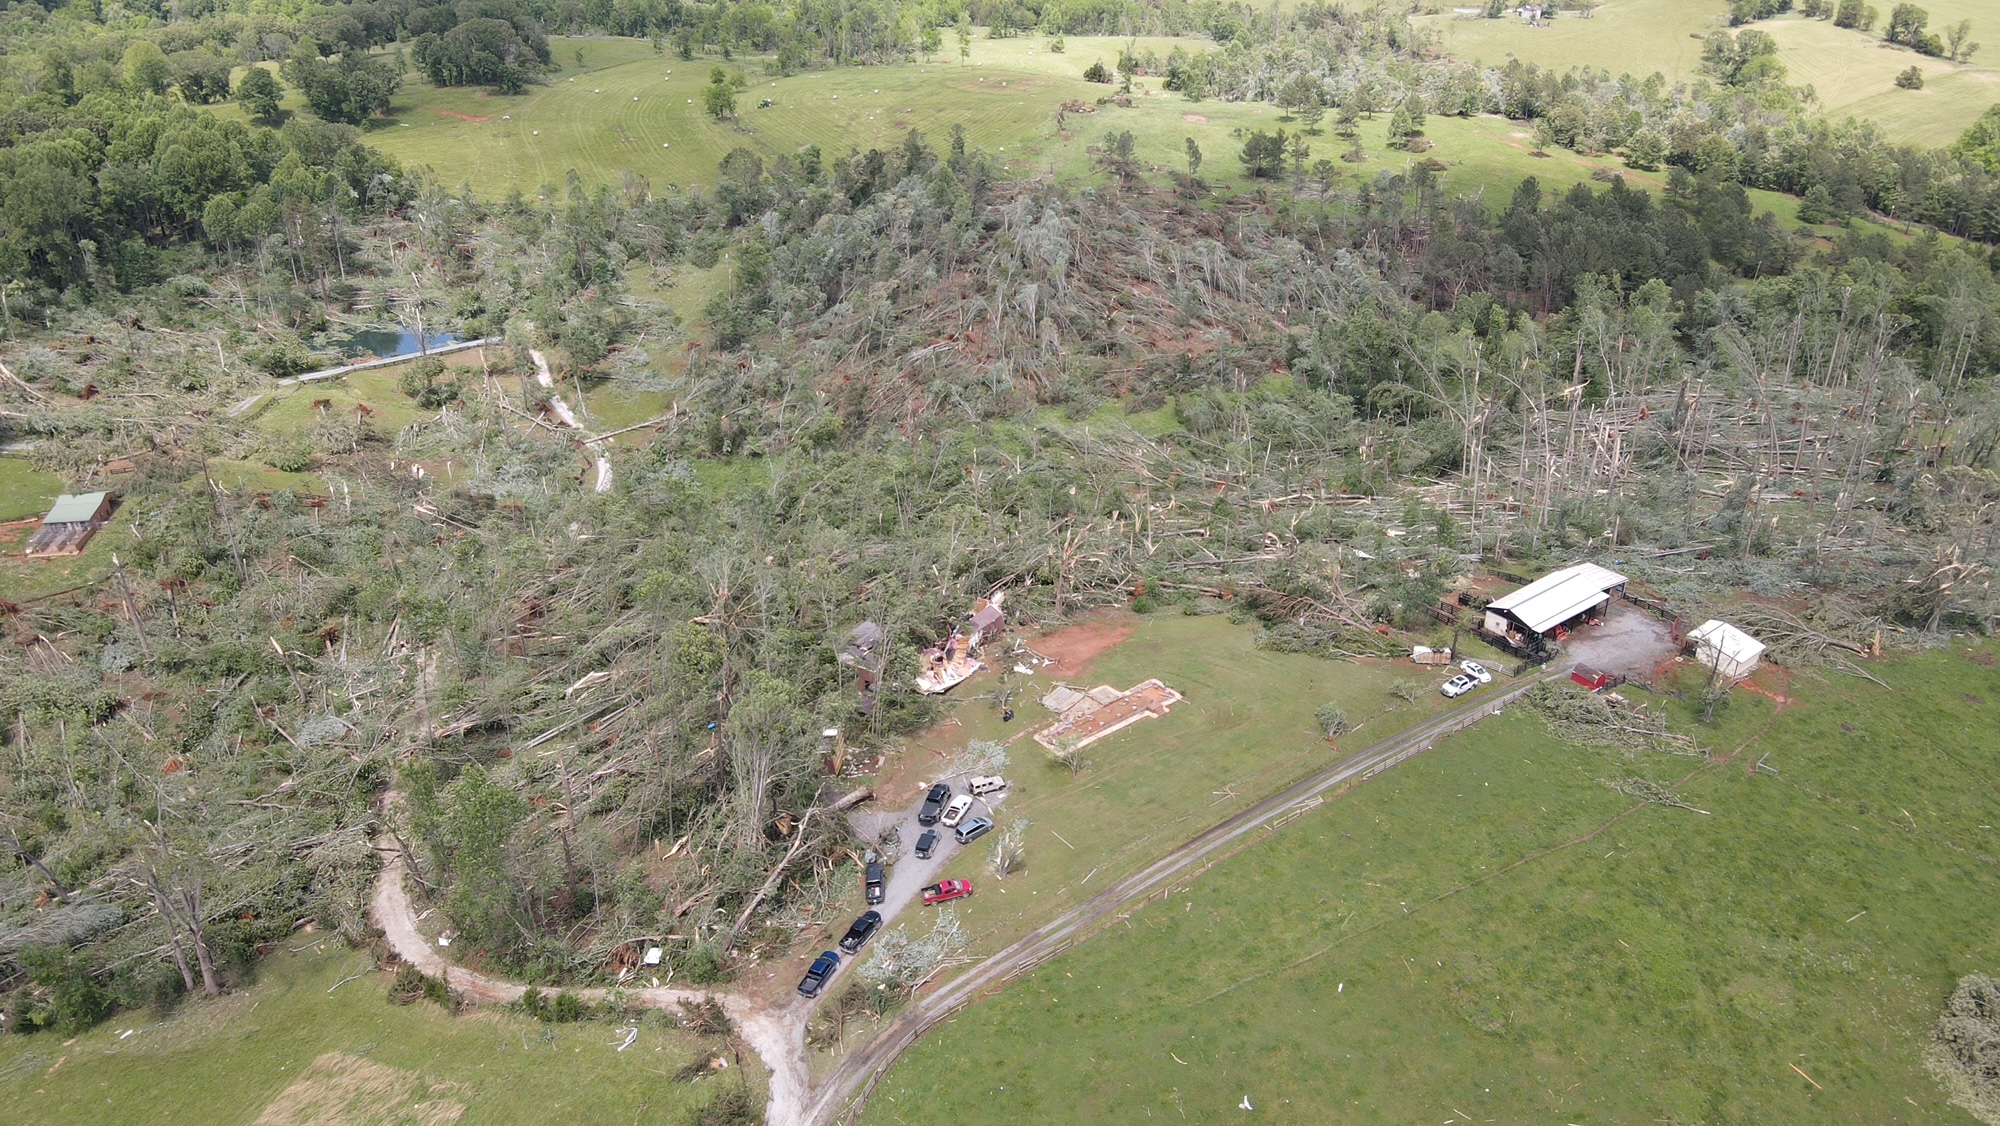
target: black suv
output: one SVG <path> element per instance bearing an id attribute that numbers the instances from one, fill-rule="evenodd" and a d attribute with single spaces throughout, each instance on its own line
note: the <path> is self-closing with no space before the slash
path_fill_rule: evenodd
<path id="1" fill-rule="evenodd" d="M 952 789 L 947 783 L 933 784 L 918 813 L 918 821 L 920 825 L 929 826 L 936 824 L 945 805 L 952 797 Z"/>
<path id="2" fill-rule="evenodd" d="M 871 861 L 866 865 L 865 876 L 865 901 L 872 906 L 882 904 L 885 899 L 885 873 L 883 864 L 878 861 Z"/>
<path id="3" fill-rule="evenodd" d="M 881 925 L 882 917 L 878 911 L 870 910 L 856 919 L 838 944 L 841 951 L 851 955 L 857 952 Z"/>
<path id="4" fill-rule="evenodd" d="M 919 859 L 930 859 L 934 853 L 935 847 L 939 839 L 939 832 L 935 829 L 927 829 L 917 840 L 915 848 L 915 856 Z"/>

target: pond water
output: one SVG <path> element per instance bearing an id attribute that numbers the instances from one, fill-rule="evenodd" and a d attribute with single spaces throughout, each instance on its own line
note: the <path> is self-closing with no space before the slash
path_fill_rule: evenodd
<path id="1" fill-rule="evenodd" d="M 344 357 L 387 357 L 415 353 L 421 350 L 417 333 L 399 328 L 361 329 L 333 342 L 333 348 Z M 434 348 L 456 342 L 462 338 L 458 334 L 448 333 L 430 333 L 425 339 L 424 348 Z"/>

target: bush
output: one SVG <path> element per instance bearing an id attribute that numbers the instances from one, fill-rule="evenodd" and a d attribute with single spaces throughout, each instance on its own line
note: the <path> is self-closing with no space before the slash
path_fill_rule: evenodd
<path id="1" fill-rule="evenodd" d="M 757 1126 L 763 1122 L 763 1111 L 745 1084 L 738 1083 L 721 1089 L 710 1104 L 696 1113 L 692 1120 L 695 1126 Z"/>
<path id="2" fill-rule="evenodd" d="M 586 1008 L 581 998 L 576 994 L 568 990 L 562 990 L 546 1005 L 546 1015 L 542 1018 L 552 1023 L 573 1023 L 586 1017 Z"/>
<path id="3" fill-rule="evenodd" d="M 1896 77 L 1894 81 L 1895 86 L 1902 89 L 1914 90 L 1923 88 L 1924 82 L 1923 73 L 1918 66 L 1912 65 Z"/>
<path id="4" fill-rule="evenodd" d="M 1109 84 L 1113 81 L 1110 70 L 1099 60 L 1090 65 L 1083 73 L 1084 80 L 1092 83 Z"/>

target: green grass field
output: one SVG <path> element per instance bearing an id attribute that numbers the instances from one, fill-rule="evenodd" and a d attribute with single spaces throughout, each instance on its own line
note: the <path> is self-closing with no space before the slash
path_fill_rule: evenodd
<path id="1" fill-rule="evenodd" d="M 1936 145 L 1950 142 L 2000 98 L 2000 74 L 1986 58 L 1964 67 L 1884 44 L 1878 35 L 1837 28 L 1830 22 L 1786 16 L 1755 24 L 1777 38 L 1791 85 L 1812 85 L 1823 111 L 1834 117 L 1856 116 L 1880 123 L 1894 140 Z M 1727 5 L 1716 0 L 1611 0 L 1587 20 L 1564 14 L 1543 28 L 1530 28 L 1517 19 L 1461 19 L 1447 12 L 1416 21 L 1438 33 L 1448 52 L 1494 66 L 1514 57 L 1558 70 L 1581 65 L 1642 77 L 1657 71 L 1673 81 L 1698 79 L 1703 36 L 1726 25 Z M 2000 30 L 2000 10 L 1977 0 L 1949 0 L 1925 4 L 1933 31 L 1964 18 L 1974 20 L 1975 34 Z M 1923 91 L 1902 91 L 1891 84 L 1896 73 L 1917 64 L 1927 77 Z"/>
<path id="2" fill-rule="evenodd" d="M 22 458 L 0 457 L 0 520 L 12 520 L 45 514 L 56 497 L 64 491 L 64 483 L 58 475 L 38 469 L 30 462 Z"/>
<path id="3" fill-rule="evenodd" d="M 1525 708 L 1512 709 L 1253 845 L 941 1026 L 897 1063 L 868 1106 L 866 1122 L 1015 1122 L 1237 1120 L 1240 1099 L 1279 1122 L 1971 1123 L 1947 1104 L 1918 1061 L 1922 1037 L 1959 974 L 2000 969 L 1991 905 L 2000 901 L 2000 768 L 1992 738 L 2000 672 L 1955 652 L 1878 663 L 1889 690 L 1854 680 L 1792 681 L 1790 707 L 1739 691 L 1704 741 L 1741 757 L 1706 771 L 1679 791 L 1701 813 L 1649 804 L 1614 822 L 1634 802 L 1597 782 L 1631 772 L 1673 782 L 1696 763 L 1667 755 L 1638 760 L 1557 743 Z M 1748 769 L 1764 753 L 1779 776 Z"/>
<path id="4" fill-rule="evenodd" d="M 1450 9 L 1476 6 L 1469 1 L 1449 5 L 1440 13 L 1412 21 L 1437 33 L 1448 54 L 1492 66 L 1501 66 L 1511 57 L 1560 71 L 1575 66 L 1588 66 L 1642 78 L 1656 71 L 1673 79 L 1694 75 L 1702 57 L 1701 36 L 1726 25 L 1728 6 L 1724 0 L 1608 0 L 1587 20 L 1565 12 L 1541 28 L 1530 28 L 1517 18 L 1462 19 Z"/>
<path id="5" fill-rule="evenodd" d="M 0 1037 L 0 1121 L 135 1122 L 197 1126 L 251 1122 L 268 1108 L 288 1107 L 292 1114 L 269 1121 L 367 1126 L 428 1122 L 539 1124 L 558 1121 L 673 1124 L 710 1101 L 719 1084 L 737 1082 L 734 1058 L 725 1072 L 691 1085 L 673 1081 L 673 1073 L 692 1059 L 703 1042 L 653 1021 L 642 1022 L 634 1046 L 621 1053 L 616 1026 L 600 1021 L 554 1026 L 486 1009 L 451 1016 L 433 1004 L 394 1007 L 385 998 L 387 975 L 369 970 L 369 956 L 331 944 L 310 952 L 278 955 L 265 963 L 255 984 L 216 1002 L 190 1002 L 169 1016 L 130 1012 L 70 1041 L 54 1033 Z M 754 1090 L 763 1090 L 754 1055 L 745 1053 Z M 331 1065 L 314 1063 L 329 1053 L 342 1053 Z M 344 977 L 368 970 L 329 994 Z"/>
<path id="6" fill-rule="evenodd" d="M 1784 17 L 1756 24 L 1777 38 L 1791 84 L 1811 84 L 1829 114 L 1837 117 L 1851 115 L 1879 123 L 1894 140 L 1937 146 L 1948 144 L 1964 132 L 1987 108 L 2000 100 L 2000 72 L 1987 65 L 1963 66 L 1883 43 L 1878 37 L 1835 27 L 1830 22 Z M 1925 74 L 1925 87 L 1919 91 L 1895 88 L 1894 77 L 1914 64 Z M 1988 10 L 1980 22 L 2000 31 L 1999 10 Z M 1932 24 L 1936 27 L 1942 19 L 1934 10 Z"/>
<path id="7" fill-rule="evenodd" d="M 1058 765 L 1026 733 L 1049 719 L 1036 700 L 1054 681 L 1044 673 L 1024 680 L 1015 723 L 1003 725 L 992 703 L 970 698 L 953 713 L 958 722 L 913 743 L 890 767 L 899 794 L 917 795 L 971 739 L 1009 740 L 1008 794 L 995 821 L 1002 827 L 1026 817 L 1026 867 L 1001 881 L 989 872 L 990 847 L 978 844 L 956 858 L 940 876 L 970 878 L 980 891 L 959 909 L 975 953 L 990 953 L 1213 824 L 1339 758 L 1439 711 L 1448 704 L 1435 690 L 1446 676 L 1403 662 L 1346 663 L 1256 649 L 1253 630 L 1216 616 L 1122 615 L 1116 620 L 1134 628 L 1129 638 L 1099 658 L 1077 683 L 1125 688 L 1155 676 L 1187 697 L 1164 717 L 1143 721 L 1087 747 L 1088 766 L 1079 776 Z M 1335 746 L 1316 729 L 1315 710 L 1328 700 L 1339 700 L 1355 728 Z M 990 672 L 954 690 L 974 697 L 992 691 Z M 1404 703 L 1388 693 L 1400 681 L 1422 689 L 1415 703 Z M 920 917 L 902 925 L 927 926 Z M 1466 653 L 1490 656 L 1481 646 Z"/>

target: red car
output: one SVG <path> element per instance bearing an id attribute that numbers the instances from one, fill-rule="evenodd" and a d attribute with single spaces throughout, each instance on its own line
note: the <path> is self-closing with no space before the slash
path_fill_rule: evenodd
<path id="1" fill-rule="evenodd" d="M 946 902 L 972 894 L 973 890 L 970 881 L 962 879 L 949 879 L 925 887 L 921 890 L 922 902 L 927 906 Z"/>

